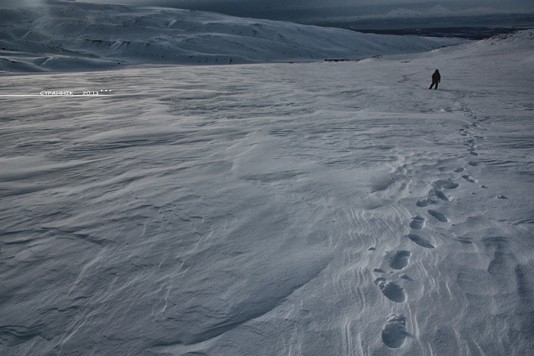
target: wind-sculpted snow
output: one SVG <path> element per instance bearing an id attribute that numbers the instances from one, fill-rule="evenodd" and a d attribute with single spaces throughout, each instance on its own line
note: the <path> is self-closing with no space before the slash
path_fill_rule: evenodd
<path id="1" fill-rule="evenodd" d="M 237 18 L 218 14 L 185 10 L 160 8 L 143 8 L 63 2 L 50 4 L 46 7 L 25 9 L 2 8 L 0 3 L 0 71 L 67 71 L 121 68 L 130 64 L 229 64 L 280 61 L 307 61 L 332 58 L 359 59 L 388 54 L 426 51 L 443 46 L 463 42 L 458 39 L 441 39 L 363 34 L 346 30 L 300 25 L 284 22 Z"/>
<path id="2" fill-rule="evenodd" d="M 505 39 L 494 39 L 430 52 L 354 62 L 134 68 L 115 71 L 5 75 L 0 86 L 0 355 L 422 355 L 529 355 L 534 353 L 534 244 L 532 240 L 534 204 L 530 198 L 534 183 L 533 31 L 526 31 Z M 443 77 L 439 90 L 428 90 L 429 78 L 438 67 Z M 98 96 L 38 94 L 57 90 L 103 94 Z"/>

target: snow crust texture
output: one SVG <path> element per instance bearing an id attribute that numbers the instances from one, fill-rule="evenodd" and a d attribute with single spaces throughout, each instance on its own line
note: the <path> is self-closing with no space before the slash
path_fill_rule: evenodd
<path id="1" fill-rule="evenodd" d="M 0 355 L 529 355 L 534 353 L 534 204 L 531 197 L 534 181 L 533 30 L 509 36 L 424 53 L 371 59 L 358 62 L 138 68 L 104 72 L 48 73 L 5 76 L 0 84 L 0 95 L 38 94 L 42 90 L 111 90 L 112 95 L 72 96 L 0 97 Z M 438 90 L 427 90 L 433 69 L 439 68 L 443 78 Z"/>
<path id="2" fill-rule="evenodd" d="M 301 25 L 285 22 L 238 18 L 212 13 L 176 9 L 156 8 L 146 8 L 62 2 L 64 3 L 50 3 L 47 7 L 22 9 L 4 8 L 0 5 L 0 70 L 11 72 L 52 71 L 66 71 L 112 69 L 131 64 L 225 64 L 283 61 L 307 61 L 329 59 L 358 59 L 387 54 L 426 51 L 443 46 L 463 42 L 458 39 L 441 39 L 363 34 L 345 30 Z"/>

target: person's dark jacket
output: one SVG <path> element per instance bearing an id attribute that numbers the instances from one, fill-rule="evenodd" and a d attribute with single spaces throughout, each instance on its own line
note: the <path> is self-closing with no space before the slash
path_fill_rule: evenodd
<path id="1" fill-rule="evenodd" d="M 441 76 L 438 70 L 437 70 L 433 73 L 432 77 L 432 81 L 435 82 L 439 83 L 441 79 Z"/>

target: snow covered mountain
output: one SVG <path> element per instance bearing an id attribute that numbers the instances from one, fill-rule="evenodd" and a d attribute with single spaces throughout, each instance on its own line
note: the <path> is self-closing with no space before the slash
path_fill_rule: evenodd
<path id="1" fill-rule="evenodd" d="M 206 355 L 210 356 L 335 355 L 534 355 L 534 152 L 534 31 L 526 31 L 507 38 L 494 39 L 415 54 L 350 62 L 280 63 L 222 66 L 135 67 L 116 71 L 6 75 L 0 83 L 0 355 Z M 113 90 L 110 96 L 40 96 L 39 91 L 52 90 Z M 438 90 L 427 90 L 435 67 L 441 69 L 442 81 Z M 76 25 L 59 22 L 58 34 L 73 31 Z"/>
<path id="2" fill-rule="evenodd" d="M 145 8 L 77 3 L 59 3 L 52 2 L 48 6 L 18 9 L 0 7 L 0 71 L 71 71 L 104 68 L 116 68 L 120 65 L 135 64 L 228 64 L 279 61 L 305 61 L 329 58 L 365 58 L 377 55 L 424 51 L 461 42 L 457 39 L 441 39 L 363 34 L 345 30 L 263 20 L 238 18 L 213 13 L 163 8 Z"/>

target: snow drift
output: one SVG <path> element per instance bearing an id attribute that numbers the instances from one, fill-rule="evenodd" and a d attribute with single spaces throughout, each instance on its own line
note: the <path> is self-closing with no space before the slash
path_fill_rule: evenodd
<path id="1" fill-rule="evenodd" d="M 0 97 L 0 286 L 0 355 L 409 355 L 529 355 L 534 353 L 534 204 L 531 197 L 534 186 L 533 31 L 508 37 L 437 50 L 430 53 L 366 60 L 359 62 L 139 68 L 103 72 L 26 74 L 5 76 L 0 84 L 0 94 L 33 94 L 45 89 L 112 89 L 114 95 L 90 97 Z M 438 91 L 428 91 L 430 75 L 437 66 L 444 77 Z"/>
<path id="2" fill-rule="evenodd" d="M 52 3 L 48 7 L 16 9 L 0 7 L 0 70 L 9 71 L 68 71 L 118 67 L 127 64 L 227 64 L 278 61 L 300 61 L 330 58 L 363 58 L 379 55 L 423 51 L 463 41 L 456 39 L 439 39 L 363 34 L 345 30 L 301 25 L 285 22 L 238 18 L 213 13 L 165 8 L 144 8 L 76 3 Z"/>

